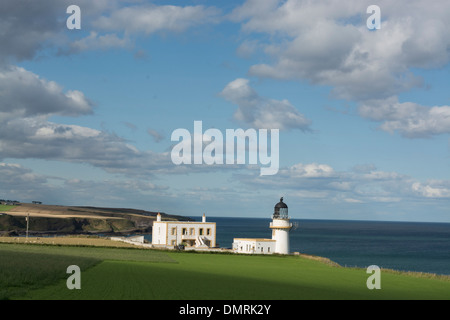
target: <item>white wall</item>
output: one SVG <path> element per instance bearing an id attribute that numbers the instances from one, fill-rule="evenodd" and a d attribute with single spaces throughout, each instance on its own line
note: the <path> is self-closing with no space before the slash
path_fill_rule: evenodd
<path id="1" fill-rule="evenodd" d="M 167 224 L 164 222 L 155 222 L 153 223 L 152 234 L 152 244 L 159 245 L 157 244 L 165 245 L 166 240 Z"/>
<path id="2" fill-rule="evenodd" d="M 276 241 L 269 239 L 257 239 L 235 238 L 233 244 L 233 251 L 239 253 L 265 254 L 271 254 L 275 252 L 275 247 Z"/>
<path id="3" fill-rule="evenodd" d="M 289 231 L 285 229 L 276 229 L 274 230 L 273 239 L 277 241 L 276 242 L 275 252 L 277 253 L 284 254 L 288 254 L 290 249 L 289 240 Z"/>
<path id="4" fill-rule="evenodd" d="M 276 247 L 275 249 L 276 253 L 285 254 L 289 254 L 290 249 L 289 236 L 289 232 L 292 227 L 292 224 L 289 219 L 272 219 L 274 220 L 270 223 L 270 227 L 273 231 L 272 235 L 272 239 L 276 241 Z"/>
<path id="5" fill-rule="evenodd" d="M 152 244 L 157 245 L 168 245 L 166 246 L 177 245 L 186 242 L 195 242 L 199 236 L 208 242 L 210 247 L 216 247 L 216 223 L 212 222 L 171 222 L 165 221 L 159 222 L 155 221 L 153 225 L 152 236 Z M 183 229 L 186 232 L 183 234 Z"/>

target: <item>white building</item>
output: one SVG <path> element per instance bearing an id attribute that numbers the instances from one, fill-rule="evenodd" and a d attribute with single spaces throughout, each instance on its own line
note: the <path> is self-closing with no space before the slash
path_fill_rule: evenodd
<path id="1" fill-rule="evenodd" d="M 234 238 L 233 247 L 233 251 L 237 253 L 270 254 L 275 252 L 276 240 L 259 238 Z"/>
<path id="2" fill-rule="evenodd" d="M 246 238 L 234 238 L 233 245 L 233 251 L 237 253 L 271 254 L 274 253 L 285 254 L 289 254 L 290 249 L 289 244 L 289 232 L 293 226 L 288 215 L 288 206 L 283 202 L 283 198 L 281 198 L 279 203 L 276 204 L 274 208 L 274 213 L 272 216 L 272 221 L 269 226 L 272 230 L 272 239 Z"/>
<path id="3" fill-rule="evenodd" d="M 203 248 L 212 248 L 216 247 L 216 222 L 206 222 L 206 217 L 204 214 L 201 222 L 171 221 L 161 221 L 161 215 L 158 213 L 156 222 L 154 220 L 152 231 L 152 246 L 171 247 L 179 245 L 184 245 L 188 247 Z"/>

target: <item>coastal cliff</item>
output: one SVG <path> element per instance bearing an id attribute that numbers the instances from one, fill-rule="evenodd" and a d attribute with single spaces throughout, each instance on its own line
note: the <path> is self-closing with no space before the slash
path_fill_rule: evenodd
<path id="1" fill-rule="evenodd" d="M 34 204 L 21 204 L 11 208 L 5 212 L 0 214 L 0 234 L 7 235 L 20 235 L 26 232 L 27 224 L 26 217 L 30 216 L 29 225 L 29 234 L 114 234 L 139 233 L 146 233 L 151 232 L 152 226 L 158 212 L 154 212 L 135 209 L 64 206 L 45 205 Z M 185 221 L 190 219 L 183 216 L 161 213 L 165 220 L 170 220 Z"/>

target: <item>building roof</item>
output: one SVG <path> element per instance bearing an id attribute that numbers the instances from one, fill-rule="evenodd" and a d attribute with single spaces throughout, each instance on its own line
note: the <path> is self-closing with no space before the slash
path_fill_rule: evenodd
<path id="1" fill-rule="evenodd" d="M 277 241 L 272 239 L 258 238 L 235 238 L 232 240 L 241 240 L 248 241 L 265 242 L 273 242 Z"/>
<path id="2" fill-rule="evenodd" d="M 275 205 L 275 208 L 288 208 L 288 207 L 283 201 L 283 197 L 281 197 L 280 200 L 280 202 Z"/>
<path id="3" fill-rule="evenodd" d="M 210 222 L 192 221 L 156 221 L 155 219 L 154 223 L 158 223 L 175 224 L 216 224 L 216 222 Z"/>

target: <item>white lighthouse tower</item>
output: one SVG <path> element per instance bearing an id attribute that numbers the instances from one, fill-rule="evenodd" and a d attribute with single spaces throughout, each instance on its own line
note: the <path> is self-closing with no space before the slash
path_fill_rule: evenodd
<path id="1" fill-rule="evenodd" d="M 272 230 L 272 240 L 275 240 L 275 253 L 285 254 L 289 254 L 290 247 L 289 244 L 289 233 L 293 225 L 292 224 L 288 215 L 288 207 L 283 201 L 283 197 L 281 197 L 280 202 L 275 205 L 271 224 L 270 222 L 270 227 Z"/>

